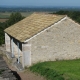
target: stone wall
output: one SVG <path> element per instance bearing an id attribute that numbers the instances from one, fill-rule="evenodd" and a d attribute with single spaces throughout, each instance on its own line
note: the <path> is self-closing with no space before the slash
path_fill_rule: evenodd
<path id="1" fill-rule="evenodd" d="M 11 47 L 10 41 L 11 43 L 10 37 L 6 32 L 5 35 L 5 41 L 6 47 L 6 51 L 10 52 L 11 50 L 10 46 Z"/>
<path id="2" fill-rule="evenodd" d="M 57 24 L 53 25 L 52 27 L 47 30 L 46 30 L 40 34 L 34 37 L 30 40 L 29 39 L 28 44 L 31 44 L 31 62 L 34 63 L 45 61 L 51 61 L 60 60 L 64 60 L 73 59 L 80 58 L 80 25 L 79 25 L 67 17 L 66 19 L 62 21 Z"/>
<path id="3" fill-rule="evenodd" d="M 22 46 L 23 56 L 22 57 L 23 63 L 22 64 L 23 68 L 27 66 L 27 67 L 31 65 L 31 45 L 26 43 L 23 43 Z"/>
<path id="4" fill-rule="evenodd" d="M 12 55 L 12 44 L 13 46 L 13 54 L 16 58 L 16 62 L 17 61 L 18 55 L 18 48 L 19 50 L 20 55 L 19 53 L 20 59 L 21 64 L 22 62 L 22 43 L 17 40 L 10 36 L 6 33 L 5 34 L 5 40 L 6 50 L 7 52 L 11 52 Z M 17 43 L 17 41 L 19 44 L 19 49 Z M 11 41 L 12 39 L 13 38 L 13 41 Z"/>
<path id="5" fill-rule="evenodd" d="M 8 67 L 8 66 L 4 60 L 3 59 L 1 53 L 0 56 L 0 80 L 18 80 L 15 75 L 17 74 L 15 74 L 14 76 L 13 71 L 11 71 Z"/>
<path id="6" fill-rule="evenodd" d="M 21 56 L 22 52 L 22 43 L 18 41 L 15 39 L 13 39 L 13 49 L 14 53 L 16 56 L 17 58 L 18 54 L 18 48 L 17 41 L 19 44 L 19 51 Z"/>
<path id="7" fill-rule="evenodd" d="M 13 51 L 16 58 L 16 62 L 18 58 L 19 57 L 21 63 L 22 63 L 22 43 L 13 38 Z M 18 48 L 18 45 L 17 42 L 19 43 L 19 48 Z M 19 53 L 18 53 L 18 49 L 19 49 Z M 19 57 L 20 56 L 20 57 Z"/>

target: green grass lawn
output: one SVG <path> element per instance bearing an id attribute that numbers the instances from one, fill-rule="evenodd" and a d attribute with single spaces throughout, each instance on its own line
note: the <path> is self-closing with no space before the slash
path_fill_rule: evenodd
<path id="1" fill-rule="evenodd" d="M 0 13 L 0 18 L 4 19 L 5 18 L 6 19 L 7 17 L 8 19 L 10 15 L 7 15 L 7 13 L 3 14 L 5 13 Z"/>
<path id="2" fill-rule="evenodd" d="M 78 60 L 73 60 L 59 61 L 53 61 L 55 62 L 51 61 L 47 62 L 38 63 L 30 67 L 30 70 L 34 71 L 32 72 L 37 72 L 38 73 L 43 74 L 44 77 L 45 75 L 44 76 L 45 72 L 44 74 L 40 72 L 42 71 L 43 73 L 44 71 L 45 69 L 49 69 L 53 71 L 55 71 L 60 74 L 61 74 L 62 77 L 64 77 L 64 80 L 80 80 L 80 59 L 76 59 Z M 63 80 L 61 79 L 50 79 L 53 80 Z M 47 71 L 46 72 L 47 74 Z M 51 73 L 51 72 L 50 71 L 50 73 Z M 48 74 L 49 76 L 49 73 Z"/>

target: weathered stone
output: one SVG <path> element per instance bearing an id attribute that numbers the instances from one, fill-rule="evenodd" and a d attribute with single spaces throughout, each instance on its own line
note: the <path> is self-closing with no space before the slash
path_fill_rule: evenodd
<path id="1" fill-rule="evenodd" d="M 28 39 L 23 42 L 18 41 L 17 39 L 13 38 L 13 43 L 14 49 L 13 51 L 17 62 L 17 59 L 23 66 L 23 67 L 32 65 L 33 64 L 39 62 L 48 61 L 63 60 L 76 59 L 80 58 L 80 52 L 79 54 L 80 50 L 80 25 L 76 23 L 68 17 L 66 15 L 66 17 L 55 23 L 44 30 L 40 32 L 35 35 L 34 35 L 29 39 Z M 5 35 L 6 44 L 7 48 L 6 46 L 7 49 L 11 48 L 9 42 L 10 38 L 12 39 L 12 37 L 9 37 L 9 36 L 6 32 Z M 16 44 L 19 43 L 19 45 Z M 24 34 L 23 36 L 25 37 Z M 8 49 L 7 51 L 9 51 Z"/>
<path id="2" fill-rule="evenodd" d="M 64 60 L 75 59 L 80 58 L 80 42 L 79 44 L 80 40 L 80 25 L 76 23 L 69 18 L 67 17 L 66 19 L 62 21 L 55 25 L 54 25 L 48 29 L 48 31 L 46 30 L 41 33 L 38 35 L 34 37 L 27 42 L 29 44 L 31 44 L 31 64 L 44 61 L 51 61 L 60 60 Z"/>
<path id="3" fill-rule="evenodd" d="M 0 69 L 1 73 L 0 76 L 0 80 L 17 80 L 17 79 L 13 74 L 11 70 L 10 70 L 5 62 L 1 56 L 0 57 Z"/>

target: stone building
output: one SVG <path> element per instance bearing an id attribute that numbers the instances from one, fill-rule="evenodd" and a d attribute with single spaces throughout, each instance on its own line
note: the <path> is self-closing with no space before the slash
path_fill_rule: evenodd
<path id="1" fill-rule="evenodd" d="M 59 15 L 44 13 L 33 13 L 33 14 L 24 19 L 13 25 L 9 27 L 4 30 L 5 32 L 5 37 L 6 51 L 11 52 L 12 56 L 16 58 L 17 61 L 18 59 L 18 63 L 21 63 L 23 67 L 32 65 L 33 64 L 38 62 L 47 61 L 51 61 L 60 60 L 67 59 L 65 60 L 72 59 L 80 58 L 80 25 L 74 21 L 72 20 L 68 17 L 64 15 Z"/>

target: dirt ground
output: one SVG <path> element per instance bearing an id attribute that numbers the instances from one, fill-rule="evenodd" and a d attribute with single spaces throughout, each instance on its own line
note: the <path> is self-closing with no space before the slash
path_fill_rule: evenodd
<path id="1" fill-rule="evenodd" d="M 8 20 L 9 19 L 0 19 L 0 22 L 4 22 Z"/>
<path id="2" fill-rule="evenodd" d="M 24 71 L 17 71 L 15 67 L 9 64 L 6 57 L 3 57 L 6 62 L 8 66 L 12 71 L 16 71 L 19 76 L 18 80 L 47 80 L 45 78 L 37 74 L 33 73 L 27 69 Z"/>
<path id="3" fill-rule="evenodd" d="M 18 79 L 19 80 L 47 80 L 45 78 L 37 74 L 33 73 L 28 69 L 24 70 L 25 71 L 21 71 L 15 70 L 17 69 L 13 66 L 11 64 L 8 59 L 4 56 L 3 57 L 3 58 L 6 62 L 8 66 L 13 72 L 17 73 L 18 77 L 17 75 Z M 2 51 L 0 49 L 0 54 L 2 54 Z"/>

